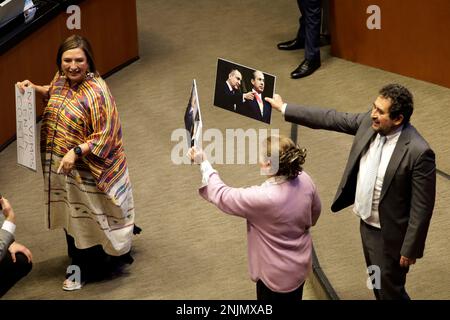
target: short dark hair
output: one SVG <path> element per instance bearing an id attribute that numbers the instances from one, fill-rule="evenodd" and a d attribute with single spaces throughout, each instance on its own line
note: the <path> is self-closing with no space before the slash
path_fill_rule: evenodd
<path id="1" fill-rule="evenodd" d="M 232 68 L 228 74 L 228 76 L 235 73 L 236 72 L 242 73 L 236 68 Z"/>
<path id="2" fill-rule="evenodd" d="M 83 50 L 86 56 L 89 66 L 89 72 L 97 73 L 94 61 L 92 48 L 88 40 L 80 35 L 71 35 L 63 41 L 59 47 L 57 54 L 56 63 L 59 71 L 62 72 L 61 68 L 62 58 L 63 53 L 69 50 L 79 48 Z"/>
<path id="3" fill-rule="evenodd" d="M 263 75 L 264 77 L 264 73 L 262 71 L 258 70 L 254 70 L 252 73 L 252 79 L 256 80 L 256 72 L 261 72 Z"/>
<path id="4" fill-rule="evenodd" d="M 388 98 L 391 100 L 391 104 L 389 112 L 390 119 L 395 119 L 399 117 L 399 115 L 403 115 L 403 124 L 407 124 L 410 120 L 410 118 L 413 112 L 413 96 L 409 90 L 405 87 L 399 84 L 389 84 L 380 89 L 379 94 L 384 98 Z"/>

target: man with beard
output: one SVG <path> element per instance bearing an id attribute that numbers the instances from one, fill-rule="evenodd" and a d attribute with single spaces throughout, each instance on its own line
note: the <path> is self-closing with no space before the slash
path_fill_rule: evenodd
<path id="1" fill-rule="evenodd" d="M 266 98 L 274 109 L 282 112 L 286 120 L 315 129 L 323 129 L 350 134 L 355 136 L 346 167 L 331 208 L 334 213 L 354 204 L 353 211 L 360 219 L 360 230 L 363 249 L 368 271 L 379 270 L 380 283 L 375 282 L 373 288 L 376 299 L 410 299 L 405 289 L 406 277 L 410 266 L 423 256 L 426 238 L 434 206 L 436 189 L 436 175 L 435 154 L 426 141 L 410 123 L 410 117 L 413 112 L 413 97 L 407 88 L 397 84 L 389 84 L 381 89 L 370 111 L 362 113 L 345 113 L 334 110 L 285 104 L 279 95 L 275 95 L 273 99 Z"/>

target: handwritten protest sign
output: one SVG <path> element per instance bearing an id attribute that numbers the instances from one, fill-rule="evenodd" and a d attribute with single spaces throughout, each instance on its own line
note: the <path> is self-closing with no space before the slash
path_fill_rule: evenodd
<path id="1" fill-rule="evenodd" d="M 24 95 L 23 93 L 22 95 L 17 87 L 15 88 L 16 104 L 16 123 L 17 145 L 17 158 L 18 164 L 30 169 L 36 171 L 36 109 L 35 90 L 29 87 L 25 89 Z"/>

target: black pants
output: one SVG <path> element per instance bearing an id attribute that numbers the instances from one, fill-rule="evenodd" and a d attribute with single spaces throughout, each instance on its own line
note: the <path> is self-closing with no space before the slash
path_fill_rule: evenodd
<path id="1" fill-rule="evenodd" d="M 386 250 L 384 249 L 384 245 L 381 230 L 367 224 L 361 220 L 360 225 L 360 230 L 366 264 L 369 269 L 370 265 L 372 271 L 371 276 L 373 280 L 372 283 L 376 282 L 376 270 L 380 270 L 379 289 L 374 286 L 373 290 L 377 300 L 409 300 L 410 298 L 405 290 L 406 276 L 409 270 L 409 267 L 400 267 L 400 253 L 394 256 Z"/>
<path id="2" fill-rule="evenodd" d="M 284 293 L 275 292 L 271 290 L 259 279 L 256 284 L 257 300 L 260 301 L 266 301 L 289 302 L 296 302 L 302 299 L 304 283 L 298 288 L 292 292 Z"/>
<path id="3" fill-rule="evenodd" d="M 68 248 L 68 254 L 72 259 L 72 265 L 75 265 L 79 267 L 81 272 L 81 282 L 88 282 L 99 281 L 109 277 L 116 271 L 125 264 L 131 264 L 134 260 L 129 253 L 119 256 L 112 256 L 105 253 L 101 245 L 97 245 L 86 249 L 80 249 L 76 248 L 74 238 L 66 233 L 66 237 Z M 66 278 L 70 276 L 71 274 L 67 274 Z"/>
<path id="4" fill-rule="evenodd" d="M 297 2 L 301 15 L 299 19 L 299 27 L 298 31 L 297 36 L 298 41 L 304 42 L 305 46 L 305 59 L 310 60 L 320 60 L 320 39 L 321 17 L 321 0 L 297 0 Z"/>
<path id="5" fill-rule="evenodd" d="M 32 263 L 29 263 L 27 258 L 24 254 L 20 253 L 16 253 L 16 260 L 15 264 L 12 260 L 11 253 L 7 252 L 4 258 L 0 263 L 0 298 L 17 282 L 23 277 L 29 273 L 32 268 Z"/>

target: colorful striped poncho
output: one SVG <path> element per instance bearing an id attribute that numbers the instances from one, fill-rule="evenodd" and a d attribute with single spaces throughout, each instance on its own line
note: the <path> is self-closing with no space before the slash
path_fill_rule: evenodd
<path id="1" fill-rule="evenodd" d="M 49 101 L 44 111 L 41 132 L 41 155 L 47 201 L 47 218 L 49 230 L 62 227 L 75 239 L 76 248 L 82 249 L 101 244 L 106 253 L 116 256 L 124 254 L 130 250 L 134 224 L 134 204 L 122 139 L 121 126 L 115 102 L 104 80 L 99 76 L 88 77 L 82 82 L 71 87 L 68 80 L 58 73 L 51 84 Z M 76 161 L 74 169 L 68 176 L 56 173 L 62 159 L 67 152 L 76 146 L 88 142 L 91 153 Z"/>

